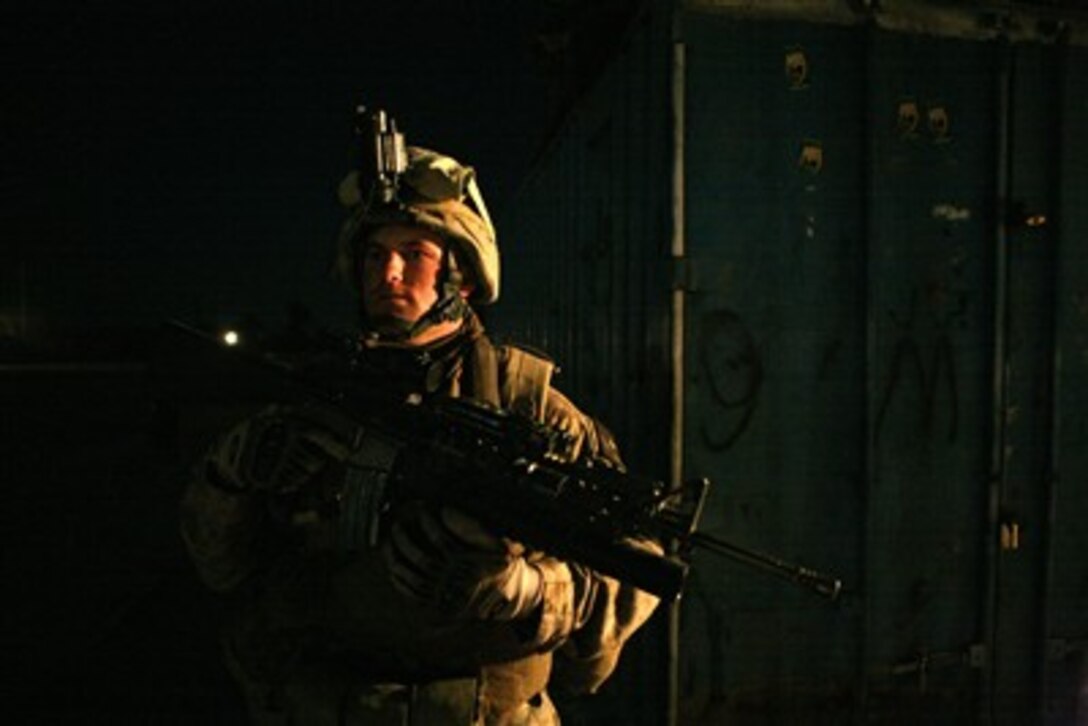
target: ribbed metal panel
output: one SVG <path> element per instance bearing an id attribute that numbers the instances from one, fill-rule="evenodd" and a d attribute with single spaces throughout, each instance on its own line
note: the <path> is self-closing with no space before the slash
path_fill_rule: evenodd
<path id="1" fill-rule="evenodd" d="M 855 589 L 862 569 L 860 528 L 864 504 L 864 337 L 863 114 L 863 37 L 838 26 L 737 22 L 725 18 L 695 16 L 684 26 L 688 52 L 688 243 L 691 266 L 697 271 L 689 323 L 687 472 L 708 474 L 716 482 L 704 523 L 709 530 L 742 544 L 836 573 Z M 684 612 L 685 708 L 689 722 L 737 718 L 745 712 L 765 712 L 849 692 L 858 657 L 861 610 L 855 602 L 837 610 L 809 594 L 734 565 L 700 557 Z M 707 631 L 717 636 L 708 643 L 699 636 Z"/>
<path id="2" fill-rule="evenodd" d="M 553 383 L 614 430 L 628 462 L 660 477 L 666 474 L 665 448 L 668 441 L 668 295 L 670 270 L 668 252 L 669 207 L 668 24 L 656 15 L 639 23 L 614 64 L 572 113 L 519 193 L 519 202 L 507 217 L 499 220 L 506 292 L 492 313 L 493 327 L 505 336 L 543 348 L 556 359 L 562 369 Z"/>
<path id="3" fill-rule="evenodd" d="M 1048 208 L 1055 210 L 1045 244 L 1056 246 L 1055 280 L 1052 299 L 1056 318 L 1052 400 L 1054 429 L 1050 441 L 1048 528 L 1042 533 L 1047 544 L 1047 573 L 1043 636 L 1045 649 L 1045 705 L 1049 723 L 1072 722 L 1071 713 L 1088 718 L 1088 554 L 1088 441 L 1088 244 L 1088 134 L 1088 78 L 1080 70 L 1088 66 L 1088 49 L 1068 48 L 1055 70 L 1060 92 L 1060 116 L 1050 131 L 1059 142 L 1050 170 L 1056 181 L 1056 194 Z"/>
<path id="4" fill-rule="evenodd" d="M 668 18 L 651 14 L 636 22 L 614 63 L 567 119 L 518 195 L 519 203 L 498 222 L 504 262 L 504 296 L 489 315 L 489 326 L 503 336 L 544 349 L 561 367 L 552 384 L 612 429 L 630 469 L 661 479 L 668 477 L 670 432 L 669 313 L 671 264 L 669 255 L 671 140 L 669 112 L 670 24 Z M 619 670 L 585 714 L 576 715 L 593 723 L 663 724 L 666 714 L 665 622 L 658 616 L 628 648 Z"/>
<path id="5" fill-rule="evenodd" d="M 549 349 L 566 368 L 557 383 L 615 428 L 634 468 L 662 477 L 667 469 L 669 294 L 677 285 L 685 290 L 683 471 L 715 482 L 702 525 L 708 532 L 841 576 L 847 589 L 838 605 L 731 563 L 698 554 L 681 615 L 680 723 L 850 722 L 973 723 L 1072 722 L 1078 690 L 1088 688 L 1087 497 L 1082 483 L 1088 476 L 1088 277 L 1083 241 L 1088 235 L 1088 113 L 1084 49 L 1062 43 L 1008 43 L 896 31 L 872 24 L 840 24 L 733 16 L 721 11 L 684 14 L 680 34 L 685 48 L 684 259 L 669 264 L 669 34 L 664 16 L 646 20 L 590 95 L 578 106 L 524 189 L 517 215 L 505 224 L 508 293 L 495 326 Z"/>
<path id="6" fill-rule="evenodd" d="M 869 246 L 869 472 L 866 535 L 866 655 L 864 663 L 871 712 L 889 715 L 902 711 L 969 721 L 975 714 L 984 659 L 989 522 L 995 346 L 994 317 L 1000 293 L 995 291 L 995 178 L 999 157 L 996 52 L 992 46 L 961 41 L 879 33 L 872 40 L 870 58 Z"/>

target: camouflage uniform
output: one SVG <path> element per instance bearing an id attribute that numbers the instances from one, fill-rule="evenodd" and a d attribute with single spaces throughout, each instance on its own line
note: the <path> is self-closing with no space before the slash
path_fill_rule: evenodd
<path id="1" fill-rule="evenodd" d="M 574 692 L 594 691 L 612 672 L 624 642 L 653 612 L 656 598 L 581 566 L 533 552 L 527 556 L 544 573 L 545 591 L 542 610 L 536 622 L 492 623 L 456 620 L 406 600 L 394 590 L 374 546 L 346 547 L 341 516 L 276 512 L 274 503 L 246 479 L 270 476 L 253 468 L 273 470 L 271 475 L 315 488 L 321 480 L 340 486 L 353 465 L 387 458 L 388 450 L 339 414 L 314 407 L 273 407 L 235 428 L 216 443 L 199 466 L 183 500 L 182 535 L 201 576 L 210 588 L 237 596 L 238 612 L 223 638 L 228 665 L 246 691 L 255 720 L 270 723 L 440 723 L 543 724 L 559 722 L 544 690 L 550 681 Z M 481 396 L 480 351 L 494 351 L 499 403 L 572 434 L 574 457 L 594 457 L 620 465 L 618 450 L 607 431 L 546 383 L 551 364 L 517 349 L 491 346 L 473 317 L 462 332 L 427 351 L 432 363 L 413 377 L 431 380 L 429 395 Z M 375 351 L 375 384 L 420 387 L 404 380 L 419 351 Z M 270 420 L 289 429 L 276 440 L 305 440 L 309 456 L 267 443 Z"/>

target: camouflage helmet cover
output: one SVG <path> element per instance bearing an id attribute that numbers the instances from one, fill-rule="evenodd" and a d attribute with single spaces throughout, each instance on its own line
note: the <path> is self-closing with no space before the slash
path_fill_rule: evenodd
<path id="1" fill-rule="evenodd" d="M 417 225 L 440 235 L 453 245 L 459 261 L 468 266 L 468 277 L 474 285 L 470 300 L 480 304 L 493 303 L 499 296 L 500 265 L 495 231 L 476 182 L 474 168 L 462 165 L 452 158 L 424 148 L 409 146 L 407 170 L 400 176 L 396 202 L 388 205 L 366 197 L 357 171 L 350 172 L 340 184 L 338 195 L 341 203 L 352 211 L 339 235 L 336 271 L 344 279 L 356 284 L 356 258 L 359 243 L 375 228 L 396 223 Z"/>

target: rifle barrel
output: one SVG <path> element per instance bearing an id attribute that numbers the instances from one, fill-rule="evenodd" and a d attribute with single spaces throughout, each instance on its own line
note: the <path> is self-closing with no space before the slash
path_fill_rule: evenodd
<path id="1" fill-rule="evenodd" d="M 695 532 L 689 538 L 691 545 L 717 553 L 794 583 L 807 587 L 830 600 L 836 600 L 843 589 L 841 580 L 802 566 L 788 562 L 768 554 L 749 549 L 703 533 Z"/>

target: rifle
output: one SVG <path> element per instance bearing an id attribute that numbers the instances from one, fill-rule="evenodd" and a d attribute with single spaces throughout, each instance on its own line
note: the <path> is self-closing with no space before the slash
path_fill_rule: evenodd
<path id="1" fill-rule="evenodd" d="M 171 367 L 163 382 L 176 387 L 182 375 L 222 381 L 233 375 L 250 383 L 263 376 L 274 387 L 272 397 L 286 401 L 311 400 L 336 409 L 362 428 L 397 444 L 384 495 L 390 498 L 405 496 L 461 509 L 494 531 L 555 556 L 587 566 L 668 600 L 679 597 L 690 568 L 690 554 L 697 548 L 706 549 L 807 588 L 833 600 L 841 590 L 840 580 L 696 531 L 710 485 L 708 479 L 695 479 L 673 486 L 662 481 L 633 475 L 600 461 L 568 459 L 570 438 L 564 433 L 512 413 L 471 400 L 413 395 L 400 399 L 358 385 L 347 354 L 324 354 L 321 365 L 306 367 L 292 365 L 274 355 L 227 346 L 214 337 L 180 322 L 167 323 L 162 340 L 165 364 Z M 667 550 L 661 554 L 638 544 L 641 539 L 661 543 Z"/>

